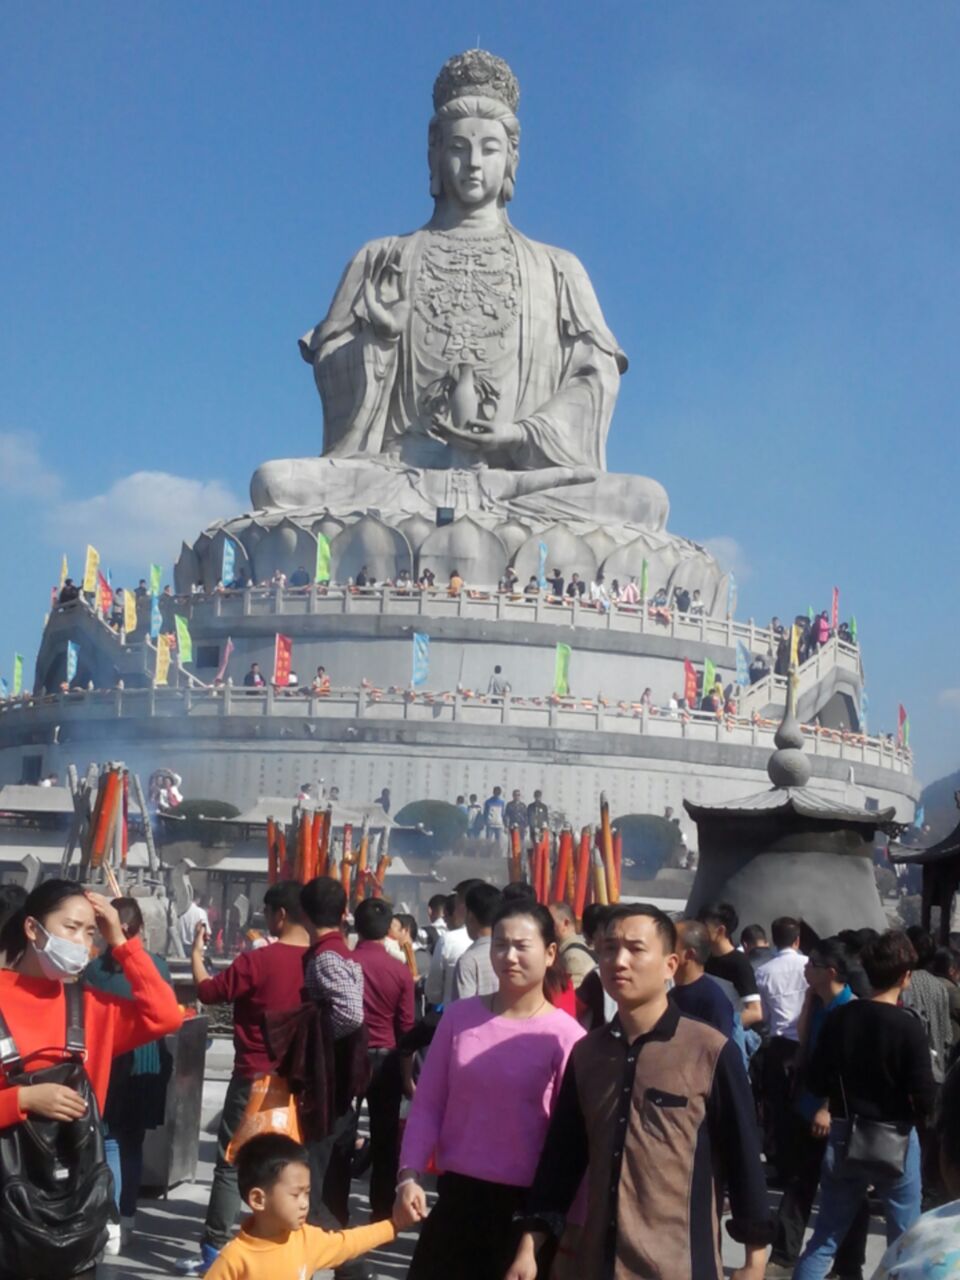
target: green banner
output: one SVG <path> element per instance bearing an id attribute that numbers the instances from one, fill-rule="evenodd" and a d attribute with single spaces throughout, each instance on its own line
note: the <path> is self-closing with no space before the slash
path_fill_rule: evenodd
<path id="1" fill-rule="evenodd" d="M 855 643 L 858 637 L 858 629 L 856 616 L 852 614 L 849 626 L 851 637 Z"/>
<path id="2" fill-rule="evenodd" d="M 315 582 L 330 582 L 330 547 L 329 540 L 322 534 L 317 534 L 317 550 L 315 576 Z"/>
<path id="3" fill-rule="evenodd" d="M 569 692 L 569 668 L 571 653 L 571 647 L 564 643 L 556 644 L 555 658 L 554 693 L 558 696 L 567 696 Z"/>
<path id="4" fill-rule="evenodd" d="M 717 680 L 715 665 L 711 659 L 707 658 L 704 664 L 702 695 L 704 697 L 712 692 Z"/>
<path id="5" fill-rule="evenodd" d="M 14 655 L 13 672 L 12 693 L 14 697 L 19 696 L 22 691 L 23 681 L 23 656 L 18 653 Z"/>
<path id="6" fill-rule="evenodd" d="M 179 615 L 175 615 L 175 622 L 179 660 L 181 665 L 192 662 L 192 640 L 186 619 Z"/>
<path id="7" fill-rule="evenodd" d="M 162 569 L 161 565 L 151 563 L 149 579 L 150 587 L 150 594 L 153 596 L 159 596 L 161 589 Z"/>
<path id="8" fill-rule="evenodd" d="M 641 599 L 646 600 L 649 596 L 649 564 L 647 559 L 644 559 L 642 563 L 640 590 Z"/>

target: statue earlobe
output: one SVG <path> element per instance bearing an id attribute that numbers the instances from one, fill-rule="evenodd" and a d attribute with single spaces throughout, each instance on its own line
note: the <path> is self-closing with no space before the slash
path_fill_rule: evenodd
<path id="1" fill-rule="evenodd" d="M 443 193 L 442 182 L 439 173 L 432 170 L 430 180 L 430 195 L 435 199 L 439 198 Z"/>

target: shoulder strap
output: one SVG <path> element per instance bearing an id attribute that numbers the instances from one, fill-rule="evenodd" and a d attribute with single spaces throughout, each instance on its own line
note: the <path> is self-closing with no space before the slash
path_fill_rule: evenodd
<path id="1" fill-rule="evenodd" d="M 81 978 L 74 982 L 64 984 L 66 1013 L 66 1053 L 83 1055 L 85 1051 L 84 1010 L 84 984 Z"/>
<path id="2" fill-rule="evenodd" d="M 19 1051 L 0 1008 L 0 1066 L 8 1080 L 22 1071 L 22 1063 Z"/>

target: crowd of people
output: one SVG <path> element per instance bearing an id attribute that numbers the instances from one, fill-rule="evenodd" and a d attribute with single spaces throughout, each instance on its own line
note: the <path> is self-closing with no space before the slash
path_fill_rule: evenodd
<path id="1" fill-rule="evenodd" d="M 338 879 L 272 884 L 263 899 L 269 937 L 215 974 L 207 970 L 208 920 L 195 915 L 190 962 L 200 1005 L 232 1004 L 235 1058 L 217 1137 L 217 1158 L 202 1237 L 180 1271 L 219 1280 L 295 1280 L 327 1265 L 343 1280 L 367 1276 L 363 1253 L 417 1227 L 410 1279 L 523 1280 L 640 1275 L 667 1280 L 720 1280 L 720 1212 L 728 1205 L 726 1231 L 744 1249 L 737 1279 L 862 1277 L 871 1210 L 882 1214 L 889 1249 L 877 1277 L 951 1275 L 960 1254 L 960 1110 L 960 958 L 922 933 L 862 929 L 820 939 L 790 915 L 742 928 L 730 903 L 709 903 L 693 918 L 674 920 L 653 904 L 589 905 L 580 922 L 566 903 L 540 906 L 526 883 L 498 887 L 476 877 L 430 899 L 424 924 L 376 896 L 350 905 Z M 28 894 L 3 887 L 0 986 L 0 1163 L 16 1152 L 32 1182 L 18 1220 L 0 1214 L 0 1273 L 30 1279 L 93 1275 L 101 1250 L 118 1251 L 134 1230 L 144 1133 L 161 1120 L 168 1063 L 161 1039 L 182 1020 L 165 965 L 142 946 L 143 919 L 135 899 L 107 900 L 71 882 L 51 879 Z M 297 1125 L 262 1124 L 256 1105 L 265 1079 L 299 1100 Z M 369 1168 L 371 1224 L 349 1229 L 351 1182 Z M 72 1230 L 37 1224 L 54 1195 L 67 1189 Z M 97 1137 L 91 1145 L 49 1139 L 78 1125 Z M 38 1141 L 55 1171 L 23 1159 Z"/>

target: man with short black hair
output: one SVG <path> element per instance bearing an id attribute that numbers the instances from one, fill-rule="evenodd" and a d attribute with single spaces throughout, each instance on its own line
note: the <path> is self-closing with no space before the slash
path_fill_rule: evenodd
<path id="1" fill-rule="evenodd" d="M 443 894 L 433 894 L 428 901 L 427 908 L 429 924 L 435 928 L 439 934 L 446 931 L 447 926 L 443 913 L 447 895 Z"/>
<path id="2" fill-rule="evenodd" d="M 794 1068 L 798 1050 L 798 1023 L 808 992 L 806 972 L 807 958 L 799 949 L 800 921 L 784 915 L 774 920 L 771 929 L 775 956 L 756 969 L 756 982 L 769 1038 L 763 1049 L 761 1088 L 764 1100 L 767 1155 L 780 1170 L 789 1166 L 793 1107 Z"/>
<path id="3" fill-rule="evenodd" d="M 454 997 L 455 974 L 457 962 L 470 945 L 471 940 L 466 927 L 466 893 L 472 887 L 485 882 L 476 878 L 469 878 L 456 885 L 454 898 L 453 919 L 445 933 L 441 935 L 431 958 L 431 963 L 425 984 L 425 997 L 428 1004 L 441 1008 L 450 1002 Z"/>
<path id="4" fill-rule="evenodd" d="M 706 973 L 721 982 L 728 994 L 744 1029 L 762 1021 L 762 1009 L 752 967 L 743 953 L 736 951 L 732 940 L 736 933 L 738 922 L 737 912 L 730 902 L 714 902 L 704 906 L 697 912 L 697 919 L 706 926 L 711 946 L 711 956 L 706 965 Z"/>
<path id="5" fill-rule="evenodd" d="M 234 1165 L 227 1158 L 227 1148 L 245 1112 L 255 1078 L 270 1074 L 275 1065 L 266 1045 L 263 1027 L 264 1015 L 271 1010 L 294 1008 L 300 1004 L 303 981 L 303 964 L 312 938 L 300 903 L 301 887 L 297 881 L 282 881 L 269 887 L 264 895 L 263 911 L 267 927 L 277 944 L 239 954 L 229 967 L 211 977 L 205 966 L 204 956 L 207 928 L 202 920 L 196 927 L 190 962 L 199 1000 L 203 1004 L 233 1003 L 234 1063 L 226 1093 L 217 1138 L 217 1152 L 199 1258 L 183 1261 L 185 1274 L 202 1274 L 232 1237 L 235 1219 L 241 1204 Z"/>
<path id="6" fill-rule="evenodd" d="M 512 793 L 512 800 L 504 807 L 504 825 L 508 831 L 515 827 L 519 830 L 522 841 L 525 837 L 528 825 L 528 808 L 522 799 L 520 790 L 516 789 Z"/>
<path id="7" fill-rule="evenodd" d="M 611 1023 L 589 1033 L 571 1052 L 527 1204 L 526 1230 L 505 1280 L 535 1280 L 537 1244 L 564 1231 L 564 1219 L 586 1173 L 587 1209 L 571 1273 L 595 1280 L 631 1275 L 657 1280 L 719 1280 L 723 1273 L 719 1250 L 719 1186 L 726 1185 L 732 1210 L 729 1232 L 746 1246 L 746 1265 L 734 1274 L 741 1280 L 761 1280 L 771 1231 L 749 1087 L 734 1044 L 712 1027 L 684 1015 L 667 998 L 666 985 L 677 969 L 676 930 L 670 918 L 652 904 L 611 907 L 601 940 L 600 966 L 604 987 L 617 1002 L 617 1014 Z"/>
<path id="8" fill-rule="evenodd" d="M 472 943 L 458 960 L 455 969 L 453 999 L 491 995 L 498 990 L 499 982 L 492 966 L 490 955 L 493 920 L 502 902 L 502 892 L 492 884 L 480 883 L 472 886 L 465 894 L 465 925 Z"/>
<path id="9" fill-rule="evenodd" d="M 679 960 L 669 997 L 683 1013 L 708 1023 L 729 1038 L 733 1033 L 733 1009 L 727 996 L 714 979 L 706 975 L 705 968 L 711 953 L 710 943 L 705 926 L 698 921 L 686 919 L 677 923 L 677 952 Z"/>
<path id="10" fill-rule="evenodd" d="M 542 791 L 538 789 L 533 792 L 533 800 L 527 808 L 527 820 L 530 831 L 535 834 L 540 832 L 549 825 L 549 809 L 542 799 Z"/>
<path id="11" fill-rule="evenodd" d="M 742 930 L 740 936 L 740 947 L 751 963 L 755 970 L 762 964 L 773 957 L 773 951 L 769 944 L 766 932 L 762 926 L 758 924 L 745 926 Z"/>
<path id="12" fill-rule="evenodd" d="M 414 1026 L 414 988 L 412 976 L 407 966 L 390 956 L 384 945 L 393 917 L 393 907 L 383 899 L 369 898 L 359 903 L 353 914 L 359 940 L 352 954 L 364 975 L 363 998 L 364 1016 L 368 1032 L 368 1058 L 372 1073 L 365 1097 L 369 1109 L 371 1153 L 370 1202 L 373 1221 L 389 1218 L 392 1210 L 398 1169 L 400 1108 L 403 1091 L 403 1078 L 398 1049 L 401 1039 Z"/>

